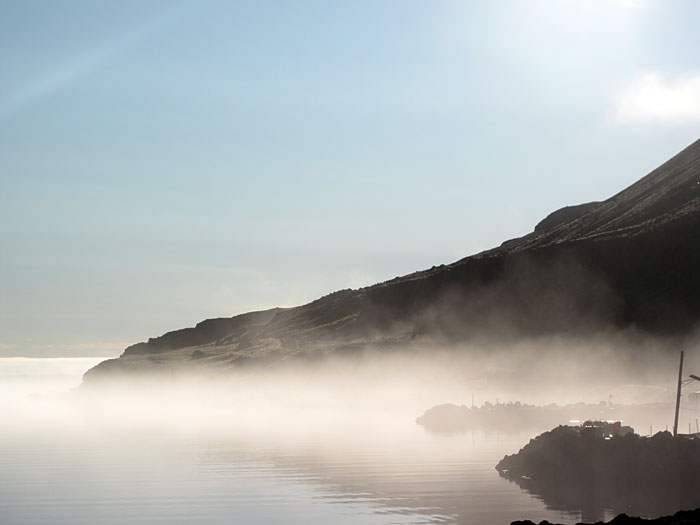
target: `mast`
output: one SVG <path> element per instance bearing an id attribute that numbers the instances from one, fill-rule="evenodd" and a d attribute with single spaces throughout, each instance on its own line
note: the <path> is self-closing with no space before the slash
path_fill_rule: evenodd
<path id="1" fill-rule="evenodd" d="M 684 351 L 681 351 L 681 354 L 679 371 L 676 402 L 675 411 L 675 415 L 673 431 L 673 435 L 676 436 L 677 434 L 679 414 L 679 410 L 681 394 L 682 382 L 682 376 L 684 355 Z"/>

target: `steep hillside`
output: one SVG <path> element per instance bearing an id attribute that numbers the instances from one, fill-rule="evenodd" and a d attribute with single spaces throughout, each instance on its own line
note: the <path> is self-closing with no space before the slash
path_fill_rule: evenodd
<path id="1" fill-rule="evenodd" d="M 119 359 L 105 362 L 86 374 L 87 381 L 113 372 L 172 366 L 241 366 L 253 363 L 274 363 L 291 357 L 313 359 L 331 352 L 350 352 L 368 345 L 378 348 L 396 348 L 427 338 L 456 343 L 478 337 L 505 339 L 554 333 L 585 334 L 595 330 L 627 328 L 658 334 L 685 334 L 697 326 L 700 319 L 700 140 L 696 142 L 634 184 L 606 201 L 564 208 L 545 218 L 530 235 L 503 243 L 500 247 L 457 261 L 358 290 L 341 290 L 300 307 L 249 313 L 226 319 L 215 319 L 129 347 Z"/>

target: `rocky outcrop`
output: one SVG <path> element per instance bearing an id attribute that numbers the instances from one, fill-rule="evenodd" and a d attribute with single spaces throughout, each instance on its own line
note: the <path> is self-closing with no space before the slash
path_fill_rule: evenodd
<path id="1" fill-rule="evenodd" d="M 700 439 L 694 439 L 683 436 L 675 437 L 668 432 L 660 432 L 651 437 L 642 437 L 636 434 L 631 434 L 603 439 L 569 426 L 560 426 L 533 439 L 516 454 L 504 457 L 495 468 L 509 478 L 524 478 L 562 483 L 593 482 L 597 484 L 631 484 L 638 486 L 684 485 L 700 487 Z"/>
<path id="2" fill-rule="evenodd" d="M 201 322 L 192 328 L 187 328 L 167 333 L 159 337 L 151 338 L 146 342 L 140 343 L 127 347 L 124 352 L 123 356 L 155 354 L 181 348 L 212 344 L 223 343 L 228 339 L 240 338 L 250 331 L 267 323 L 282 309 L 275 308 L 266 311 L 252 312 L 236 316 L 232 318 L 209 319 Z"/>
<path id="3" fill-rule="evenodd" d="M 572 221 L 591 211 L 593 208 L 600 204 L 599 202 L 592 202 L 571 206 L 567 206 L 553 212 L 535 226 L 534 231 L 536 233 L 542 233 L 558 226 Z"/>
<path id="4" fill-rule="evenodd" d="M 684 436 L 673 437 L 669 432 L 660 432 L 651 437 L 644 437 L 634 434 L 611 436 L 601 436 L 590 430 L 566 426 L 560 426 L 533 439 L 516 454 L 505 456 L 496 467 L 502 477 L 514 482 L 526 490 L 542 498 L 544 502 L 553 508 L 580 509 L 595 506 L 601 509 L 630 510 L 643 515 L 658 515 L 684 508 L 694 508 L 700 505 L 700 439 Z"/>

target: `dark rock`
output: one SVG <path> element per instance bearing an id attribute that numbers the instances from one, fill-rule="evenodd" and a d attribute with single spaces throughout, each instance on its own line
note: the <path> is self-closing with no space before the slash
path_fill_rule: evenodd
<path id="1" fill-rule="evenodd" d="M 576 219 L 587 213 L 600 204 L 598 201 L 572 206 L 568 206 L 553 212 L 535 226 L 534 231 L 537 233 L 541 233 L 552 229 L 562 224 L 567 223 Z"/>
<path id="2" fill-rule="evenodd" d="M 674 437 L 669 432 L 660 432 L 649 438 L 631 434 L 604 439 L 594 437 L 573 427 L 560 426 L 533 439 L 516 454 L 505 456 L 496 467 L 500 474 L 528 491 L 541 497 L 549 507 L 571 510 L 582 509 L 588 515 L 602 515 L 602 509 L 630 509 L 642 515 L 658 515 L 682 508 L 692 508 L 700 505 L 700 440 L 684 436 Z"/>
<path id="3" fill-rule="evenodd" d="M 594 525 L 625 525 L 696 525 L 700 523 L 700 508 L 693 510 L 689 510 L 679 511 L 673 515 L 650 519 L 645 519 L 638 517 L 631 517 L 624 513 L 620 514 L 608 522 L 597 521 Z M 513 521 L 510 525 L 534 525 L 536 524 L 528 519 L 523 521 Z M 552 525 L 546 520 L 539 523 L 539 525 Z M 577 525 L 587 525 L 584 522 Z"/>

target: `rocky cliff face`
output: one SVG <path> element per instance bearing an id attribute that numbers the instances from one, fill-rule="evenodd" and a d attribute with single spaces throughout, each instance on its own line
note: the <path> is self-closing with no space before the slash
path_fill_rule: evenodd
<path id="1" fill-rule="evenodd" d="M 379 348 L 397 348 L 426 337 L 454 343 L 478 337 L 509 338 L 547 334 L 585 334 L 595 330 L 628 328 L 656 334 L 685 334 L 697 327 L 700 317 L 700 139 L 627 189 L 605 201 L 564 208 L 548 216 L 530 234 L 474 256 L 358 290 L 341 290 L 300 307 L 253 312 L 228 319 L 212 319 L 127 348 L 121 358 L 104 362 L 86 374 L 87 381 L 111 373 L 176 362 L 184 366 L 242 366 L 254 363 L 271 363 L 291 357 L 313 359 L 330 353 L 347 352 L 369 345 Z"/>
<path id="2" fill-rule="evenodd" d="M 542 233 L 553 229 L 562 224 L 565 224 L 574 220 L 587 213 L 600 204 L 600 202 L 591 202 L 583 204 L 571 206 L 567 206 L 553 212 L 535 226 L 534 231 L 536 233 Z"/>

